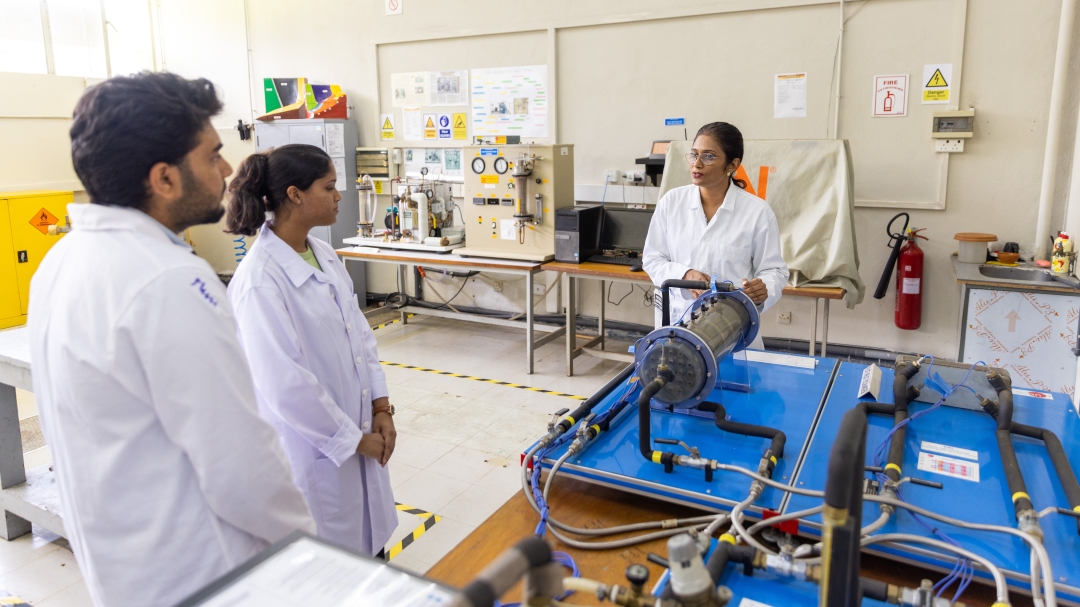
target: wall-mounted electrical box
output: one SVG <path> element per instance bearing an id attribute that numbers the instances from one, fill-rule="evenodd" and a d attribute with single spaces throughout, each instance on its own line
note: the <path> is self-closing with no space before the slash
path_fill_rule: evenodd
<path id="1" fill-rule="evenodd" d="M 973 137 L 975 110 L 972 108 L 967 110 L 935 112 L 933 116 L 933 120 L 931 137 L 935 140 L 935 151 L 948 153 L 963 152 L 964 148 L 964 139 Z"/>

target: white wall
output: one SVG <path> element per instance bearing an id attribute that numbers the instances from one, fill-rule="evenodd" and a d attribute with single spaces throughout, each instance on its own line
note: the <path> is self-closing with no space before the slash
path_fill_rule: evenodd
<path id="1" fill-rule="evenodd" d="M 736 123 L 748 138 L 824 137 L 831 126 L 831 74 L 838 30 L 838 3 L 821 0 L 732 0 L 720 3 L 697 0 L 554 0 L 543 3 L 509 3 L 492 0 L 405 0 L 404 15 L 387 16 L 378 1 L 312 0 L 300 7 L 280 0 L 247 3 L 252 68 L 249 81 L 243 43 L 243 0 L 162 0 L 166 67 L 191 75 L 208 74 L 226 89 L 225 128 L 243 113 L 243 88 L 268 76 L 300 76 L 343 85 L 364 145 L 379 145 L 373 117 L 392 108 L 380 103 L 380 81 L 387 82 L 388 70 L 486 67 L 502 64 L 506 57 L 546 58 L 556 95 L 555 120 L 559 140 L 575 144 L 577 182 L 601 183 L 606 168 L 630 169 L 652 140 L 676 135 L 658 124 L 661 117 L 686 116 L 689 127 L 718 118 Z M 986 230 L 1025 245 L 1033 240 L 1060 4 L 1054 0 L 1020 3 L 1004 0 L 877 0 L 850 4 L 843 60 L 839 136 L 851 140 L 859 198 L 924 202 L 936 198 L 940 164 L 928 136 L 930 106 L 909 103 L 909 118 L 870 120 L 870 79 L 873 74 L 908 73 L 917 81 L 924 63 L 952 61 L 962 74 L 958 105 L 977 109 L 976 131 L 965 152 L 949 159 L 945 211 L 912 211 L 912 225 L 927 228 L 924 322 L 919 332 L 898 331 L 892 324 L 892 293 L 882 302 L 868 298 L 854 310 L 833 306 L 831 341 L 955 356 L 959 298 L 948 255 L 955 250 L 954 232 Z M 897 209 L 857 208 L 856 219 L 862 276 L 871 292 L 886 259 L 884 226 Z M 779 120 L 771 118 L 772 74 L 797 69 L 811 74 L 808 118 Z M 1074 48 L 1070 76 L 1053 228 L 1063 220 L 1075 129 L 1080 63 Z M 792 325 L 776 325 L 773 313 L 764 320 L 765 335 L 806 338 L 809 318 L 807 302 L 784 298 L 775 309 L 793 311 Z M 647 324 L 651 317 L 636 293 L 611 312 L 611 317 Z M 369 290 L 393 290 L 393 274 L 371 268 Z M 589 282 L 583 293 L 586 313 L 595 313 L 598 287 Z M 489 292 L 471 284 L 465 290 L 486 301 Z M 235 138 L 226 137 L 227 151 L 235 145 L 238 157 L 246 153 Z M 54 154 L 58 181 L 63 179 L 62 154 Z M 262 112 L 261 91 L 256 87 L 253 112 Z M 209 232 L 195 242 L 224 238 Z M 0 118 L 0 135 L 13 132 Z M 506 42 L 491 50 L 493 35 Z M 523 295 L 507 289 L 506 298 Z"/>

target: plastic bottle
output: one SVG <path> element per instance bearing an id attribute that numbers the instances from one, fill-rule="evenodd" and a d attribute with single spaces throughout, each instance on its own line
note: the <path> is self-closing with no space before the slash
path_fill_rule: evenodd
<path id="1" fill-rule="evenodd" d="M 1060 238 L 1056 240 L 1053 254 L 1051 258 L 1051 271 L 1058 274 L 1068 274 L 1070 267 L 1069 259 L 1069 254 L 1065 252 L 1064 245 L 1068 241 L 1067 236 L 1064 240 Z"/>

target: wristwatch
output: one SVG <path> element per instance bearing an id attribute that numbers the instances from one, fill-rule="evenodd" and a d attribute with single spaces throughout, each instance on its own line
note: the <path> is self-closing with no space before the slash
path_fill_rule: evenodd
<path id="1" fill-rule="evenodd" d="M 395 415 L 396 411 L 395 405 L 391 404 L 387 406 L 382 406 L 374 407 L 373 410 L 372 416 L 383 412 L 387 413 L 392 417 Z"/>

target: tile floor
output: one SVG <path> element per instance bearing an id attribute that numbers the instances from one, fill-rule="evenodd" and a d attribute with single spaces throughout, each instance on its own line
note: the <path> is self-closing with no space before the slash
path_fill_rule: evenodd
<path id="1" fill-rule="evenodd" d="M 574 407 L 577 400 L 515 388 L 384 365 L 392 401 L 397 407 L 398 446 L 389 466 L 395 497 L 399 503 L 437 514 L 440 520 L 394 559 L 395 563 L 421 574 L 430 568 L 519 490 L 519 453 L 545 431 L 550 415 L 563 407 Z M 575 360 L 575 377 L 565 377 L 565 342 L 559 339 L 537 350 L 534 375 L 525 373 L 524 330 L 429 317 L 413 317 L 406 326 L 396 322 L 376 331 L 381 360 L 477 376 L 587 397 L 617 373 L 623 364 L 584 356 Z M 0 541 L 0 588 L 39 607 L 88 607 L 92 604 L 66 540 L 37 527 L 34 534 L 9 542 Z M 399 525 L 389 543 L 391 547 L 423 523 L 419 517 L 399 511 Z M 47 445 L 24 455 L 29 468 L 49 463 L 51 459 Z M 37 415 L 32 393 L 19 392 L 20 420 Z M 625 344 L 611 344 L 607 348 L 625 350 Z"/>

